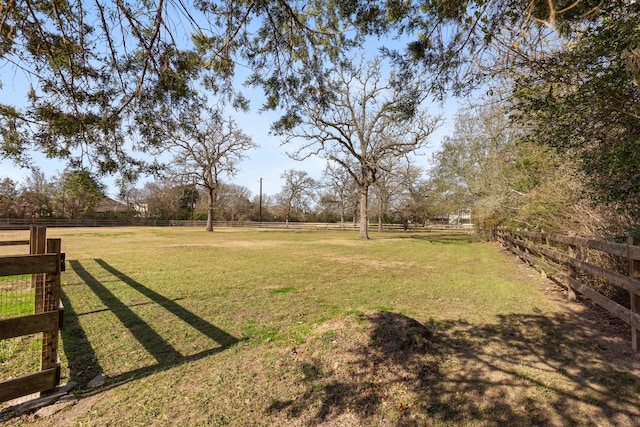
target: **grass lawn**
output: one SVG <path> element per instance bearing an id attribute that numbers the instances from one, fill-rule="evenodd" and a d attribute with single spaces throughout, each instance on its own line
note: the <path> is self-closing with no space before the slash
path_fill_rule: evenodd
<path id="1" fill-rule="evenodd" d="M 66 326 L 61 337 L 62 381 L 77 381 L 76 400 L 51 417 L 39 418 L 32 415 L 1 419 L 7 425 L 159 425 L 251 425 L 420 426 L 637 425 L 640 414 L 640 358 L 631 351 L 628 331 L 580 304 L 564 302 L 560 290 L 492 243 L 474 243 L 467 235 L 374 233 L 370 241 L 359 241 L 356 232 L 328 232 L 220 229 L 211 234 L 194 228 L 122 228 L 114 229 L 48 229 L 48 237 L 61 237 L 67 263 L 62 285 Z M 100 373 L 108 378 L 105 386 L 88 390 L 87 383 Z"/>

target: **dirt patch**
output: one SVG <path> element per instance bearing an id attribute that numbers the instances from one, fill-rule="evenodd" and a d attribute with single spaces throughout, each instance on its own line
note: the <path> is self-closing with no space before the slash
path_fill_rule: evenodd
<path id="1" fill-rule="evenodd" d="M 461 322 L 421 322 L 398 313 L 378 311 L 320 325 L 305 347 L 296 348 L 293 358 L 301 374 L 302 389 L 293 397 L 274 399 L 265 411 L 272 423 L 287 425 L 336 425 L 346 416 L 357 421 L 354 425 L 437 425 L 442 424 L 469 425 L 580 425 L 633 426 L 640 413 L 636 391 L 640 384 L 637 377 L 638 357 L 626 353 L 618 360 L 604 341 L 592 341 L 603 332 L 591 331 L 582 318 L 513 315 L 503 317 L 499 323 L 479 327 Z"/>
<path id="2" fill-rule="evenodd" d="M 433 334 L 429 328 L 410 318 L 390 312 L 378 311 L 328 321 L 318 326 L 304 346 L 295 349 L 293 359 L 301 374 L 302 392 L 293 399 L 274 399 L 265 412 L 276 419 L 294 421 L 294 425 L 360 425 L 368 419 L 375 419 L 379 422 L 395 420 L 403 412 L 409 411 L 414 402 L 404 383 L 408 384 L 420 378 L 424 379 L 437 372 L 437 356 L 433 355 Z"/>

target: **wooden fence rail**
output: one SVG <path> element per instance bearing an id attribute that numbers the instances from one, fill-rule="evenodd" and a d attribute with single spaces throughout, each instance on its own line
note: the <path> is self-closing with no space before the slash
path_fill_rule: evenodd
<path id="1" fill-rule="evenodd" d="M 64 255 L 61 251 L 61 239 L 46 239 L 46 228 L 34 226 L 30 228 L 30 239 L 10 242 L 9 244 L 29 244 L 29 254 L 20 255 L 0 256 L 0 276 L 11 276 L 32 275 L 31 285 L 34 297 L 32 314 L 0 319 L 0 340 L 10 339 L 26 335 L 41 334 L 40 363 L 40 371 L 8 379 L 0 378 L 0 402 L 35 393 L 53 389 L 60 383 L 60 368 L 58 352 L 59 330 L 62 325 L 63 308 L 60 302 L 60 276 L 64 268 Z M 1 226 L 0 230 L 8 230 Z"/>
<path id="2" fill-rule="evenodd" d="M 16 229 L 31 225 L 45 226 L 50 228 L 65 227 L 124 227 L 128 226 L 179 227 L 206 227 L 206 220 L 166 220 L 146 218 L 139 218 L 115 220 L 99 219 L 87 219 L 79 220 L 42 218 L 30 219 L 16 219 L 6 218 L 0 220 L 0 229 Z M 359 223 L 346 222 L 342 224 L 338 223 L 284 222 L 266 221 L 262 222 L 254 221 L 213 221 L 214 228 L 219 227 L 279 228 L 284 229 L 333 230 L 358 232 L 359 228 Z M 383 231 L 428 231 L 473 232 L 473 224 L 463 224 L 455 225 L 443 223 L 424 224 L 418 223 L 397 223 L 389 224 L 382 224 Z M 369 230 L 376 231 L 379 225 L 375 222 L 369 222 Z"/>
<path id="3" fill-rule="evenodd" d="M 528 263 L 544 271 L 546 275 L 567 288 L 569 299 L 575 299 L 576 292 L 585 296 L 631 326 L 632 348 L 640 352 L 640 247 L 632 237 L 626 244 L 602 241 L 553 233 L 508 230 L 500 228 L 494 231 L 495 238 L 504 246 Z M 593 250 L 622 259 L 628 260 L 629 268 L 626 275 L 585 261 L 585 250 Z M 605 280 L 607 284 L 615 286 L 628 292 L 630 300 L 629 308 L 608 298 L 586 283 L 587 279 Z"/>

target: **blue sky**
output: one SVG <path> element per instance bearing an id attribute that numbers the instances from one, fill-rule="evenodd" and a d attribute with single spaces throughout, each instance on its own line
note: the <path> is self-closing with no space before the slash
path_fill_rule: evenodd
<path id="1" fill-rule="evenodd" d="M 260 90 L 241 88 L 242 92 L 251 99 L 251 108 L 249 113 L 239 113 L 227 111 L 227 115 L 233 116 L 240 128 L 254 139 L 259 148 L 247 153 L 248 158 L 241 163 L 239 173 L 232 179 L 222 178 L 227 182 L 245 186 L 256 196 L 259 191 L 259 179 L 263 178 L 263 192 L 267 195 L 274 195 L 280 191 L 283 183 L 280 176 L 286 169 L 306 170 L 312 178 L 320 179 L 327 163 L 319 157 L 313 157 L 301 162 L 290 159 L 286 154 L 288 147 L 281 145 L 282 139 L 268 134 L 270 126 L 278 117 L 278 112 L 258 112 L 263 102 Z M 428 169 L 431 153 L 439 148 L 442 138 L 450 133 L 458 106 L 458 100 L 448 100 L 443 107 L 435 104 L 428 109 L 431 115 L 442 114 L 445 120 L 439 129 L 431 136 L 426 155 L 416 159 L 416 165 Z M 6 103 L 11 103 L 19 106 L 26 95 L 27 81 L 20 73 L 14 73 L 8 65 L 0 62 L 0 76 L 2 80 L 0 91 L 0 98 Z M 0 178 L 9 177 L 21 183 L 31 173 L 29 169 L 21 169 L 8 160 L 0 159 Z M 34 162 L 49 179 L 64 169 L 65 164 L 60 161 L 47 159 L 37 153 L 33 153 Z M 389 47 L 400 46 L 401 41 L 384 39 L 368 41 L 365 52 L 369 55 L 376 53 L 380 44 Z M 108 192 L 111 197 L 117 197 L 117 190 L 114 185 L 114 178 L 106 177 L 101 181 L 108 186 Z M 138 186 L 143 186 L 144 178 Z M 163 158 L 165 162 L 171 158 Z"/>
<path id="2" fill-rule="evenodd" d="M 280 191 L 283 183 L 280 176 L 286 169 L 306 170 L 313 178 L 320 179 L 325 168 L 326 161 L 318 157 L 308 158 L 302 162 L 290 159 L 286 154 L 286 150 L 291 148 L 285 145 L 281 146 L 282 138 L 269 135 L 269 128 L 272 122 L 278 118 L 277 113 L 261 113 L 251 112 L 245 115 L 239 114 L 234 117 L 245 133 L 251 136 L 260 147 L 248 154 L 250 158 L 243 161 L 240 172 L 232 182 L 245 186 L 255 194 L 259 193 L 259 178 L 263 177 L 263 190 L 265 194 L 273 195 Z M 424 156 L 420 156 L 416 160 L 417 165 L 426 169 L 432 152 L 438 149 L 442 138 L 450 133 L 457 108 L 456 100 L 449 100 L 441 110 L 439 105 L 433 107 L 439 109 L 432 114 L 441 113 L 446 116 L 443 124 L 430 138 L 429 146 Z"/>
<path id="3" fill-rule="evenodd" d="M 278 118 L 277 112 L 257 112 L 261 103 L 261 99 L 253 99 L 250 113 L 233 113 L 232 115 L 241 129 L 254 140 L 259 147 L 247 153 L 248 157 L 240 165 L 239 173 L 232 179 L 223 180 L 247 187 L 256 196 L 259 192 L 259 180 L 263 177 L 263 192 L 267 195 L 274 195 L 280 191 L 283 183 L 280 176 L 286 169 L 306 170 L 312 178 L 320 179 L 325 168 L 326 162 L 318 157 L 309 158 L 302 162 L 290 159 L 286 154 L 287 146 L 282 146 L 280 137 L 269 135 L 270 124 Z M 456 100 L 449 100 L 442 109 L 439 105 L 434 105 L 432 114 L 443 113 L 446 122 L 430 137 L 430 143 L 425 155 L 416 159 L 416 164 L 427 169 L 431 153 L 439 148 L 441 139 L 450 133 L 454 116 L 458 108 Z M 31 173 L 29 169 L 21 169 L 8 160 L 0 159 L 0 178 L 9 177 L 20 183 Z M 47 159 L 38 153 L 34 153 L 35 162 L 49 179 L 63 170 L 65 165 L 62 161 Z M 110 197 L 117 197 L 117 190 L 113 184 L 113 178 L 106 177 L 102 180 L 108 187 Z M 4 98 L 7 91 L 2 89 L 0 95 Z M 138 186 L 142 186 L 144 179 Z"/>

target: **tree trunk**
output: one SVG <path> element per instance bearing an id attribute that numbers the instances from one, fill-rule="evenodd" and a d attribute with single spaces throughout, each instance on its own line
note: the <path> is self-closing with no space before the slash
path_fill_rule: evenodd
<path id="1" fill-rule="evenodd" d="M 207 220 L 206 231 L 211 232 L 213 231 L 213 219 L 214 207 L 215 193 L 213 189 L 208 189 L 207 194 L 208 192 Z"/>
<path id="2" fill-rule="evenodd" d="M 382 201 L 379 201 L 378 208 L 378 231 L 381 232 L 383 231 L 383 214 L 384 208 L 383 210 L 383 205 Z"/>
<path id="3" fill-rule="evenodd" d="M 360 199 L 360 230 L 359 237 L 362 239 L 369 239 L 368 230 L 368 187 L 361 188 Z"/>
<path id="4" fill-rule="evenodd" d="M 355 204 L 354 203 L 352 214 L 353 215 L 352 222 L 354 229 L 357 223 L 358 217 L 359 203 Z"/>

